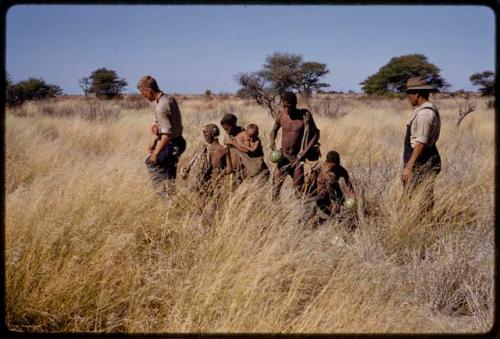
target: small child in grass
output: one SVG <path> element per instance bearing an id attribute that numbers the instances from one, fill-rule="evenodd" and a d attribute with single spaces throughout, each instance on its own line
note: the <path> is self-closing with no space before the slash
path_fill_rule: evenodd
<path id="1" fill-rule="evenodd" d="M 340 186 L 340 179 L 343 179 L 347 188 L 347 194 L 349 198 L 356 199 L 356 194 L 354 190 L 347 171 L 340 163 L 340 154 L 334 150 L 327 153 L 325 161 L 319 163 L 310 170 L 305 180 L 305 190 L 304 194 L 315 201 L 317 209 L 330 217 L 337 215 L 340 211 L 340 207 L 344 203 L 345 199 L 344 193 Z"/>

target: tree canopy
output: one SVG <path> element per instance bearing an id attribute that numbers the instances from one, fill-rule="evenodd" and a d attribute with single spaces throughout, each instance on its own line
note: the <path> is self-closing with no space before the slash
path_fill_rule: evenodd
<path id="1" fill-rule="evenodd" d="M 17 83 L 13 83 L 8 73 L 6 79 L 6 102 L 7 106 L 11 107 L 20 105 L 29 100 L 38 100 L 55 97 L 62 94 L 62 89 L 56 85 L 46 83 L 42 78 L 30 78 Z"/>
<path id="2" fill-rule="evenodd" d="M 115 70 L 109 70 L 103 67 L 93 71 L 89 77 L 85 77 L 79 80 L 80 86 L 86 95 L 89 94 L 95 94 L 99 98 L 107 99 L 111 99 L 121 94 L 124 88 L 128 85 L 124 78 L 119 78 Z"/>
<path id="3" fill-rule="evenodd" d="M 277 104 L 277 98 L 287 91 L 295 90 L 309 97 L 313 92 L 329 86 L 328 84 L 320 82 L 321 78 L 325 76 L 329 71 L 326 65 L 318 62 L 304 62 L 302 56 L 298 54 L 276 52 L 267 56 L 261 70 L 243 73 L 236 75 L 236 80 L 241 87 L 238 91 L 238 95 L 253 98 L 259 104 L 268 108 L 272 116 Z"/>
<path id="4" fill-rule="evenodd" d="M 365 94 L 380 95 L 388 95 L 396 93 L 403 93 L 406 89 L 406 82 L 410 77 L 421 76 L 426 77 L 432 85 L 434 85 L 438 90 L 448 88 L 448 84 L 440 74 L 440 69 L 435 65 L 429 62 L 424 54 L 410 54 L 391 58 L 389 62 L 378 70 L 378 72 L 370 76 L 360 83 Z"/>
<path id="5" fill-rule="evenodd" d="M 495 95 L 495 73 L 492 71 L 484 71 L 479 73 L 475 73 L 470 76 L 470 80 L 474 86 L 478 87 L 483 96 Z"/>
<path id="6" fill-rule="evenodd" d="M 328 84 L 320 82 L 320 78 L 326 75 L 329 71 L 326 64 L 315 62 L 305 62 L 300 65 L 299 71 L 299 79 L 298 90 L 303 93 L 307 96 L 309 96 L 315 91 L 317 92 L 329 86 Z"/>

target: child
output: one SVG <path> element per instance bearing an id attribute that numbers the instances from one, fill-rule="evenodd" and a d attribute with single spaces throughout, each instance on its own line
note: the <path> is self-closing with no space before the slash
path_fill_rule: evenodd
<path id="1" fill-rule="evenodd" d="M 246 172 L 244 176 L 247 177 L 253 177 L 262 174 L 266 179 L 269 175 L 269 170 L 263 159 L 264 155 L 262 144 L 259 135 L 259 127 L 255 124 L 249 124 L 246 129 L 247 136 L 242 139 L 243 143 L 235 139 L 226 140 L 227 144 L 237 149 L 240 153 L 239 161 L 244 167 Z"/>
<path id="2" fill-rule="evenodd" d="M 181 168 L 181 178 L 186 179 L 189 173 L 190 169 L 200 157 L 202 161 L 201 170 L 197 178 L 197 190 L 205 190 L 214 185 L 217 180 L 221 175 L 231 173 L 232 171 L 231 161 L 230 161 L 228 149 L 220 144 L 218 140 L 218 137 L 220 133 L 219 128 L 213 124 L 207 124 L 203 130 L 203 135 L 207 144 L 204 147 L 202 153 L 194 158 L 187 168 Z"/>
<path id="3" fill-rule="evenodd" d="M 342 177 L 348 190 L 347 195 L 351 198 L 355 198 L 356 196 L 347 171 L 340 163 L 340 156 L 338 152 L 334 151 L 330 151 L 326 156 L 326 160 L 314 166 L 306 177 L 305 189 L 304 194 L 315 201 L 317 209 L 330 217 L 338 214 L 345 198 L 339 183 Z"/>

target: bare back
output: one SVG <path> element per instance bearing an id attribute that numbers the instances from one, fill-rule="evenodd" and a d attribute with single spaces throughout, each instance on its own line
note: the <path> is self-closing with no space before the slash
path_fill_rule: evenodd
<path id="1" fill-rule="evenodd" d="M 223 146 L 217 143 L 213 143 L 215 144 L 209 144 L 207 148 L 209 154 L 210 164 L 215 175 L 219 174 L 225 167 L 226 169 L 226 159 L 227 149 Z"/>

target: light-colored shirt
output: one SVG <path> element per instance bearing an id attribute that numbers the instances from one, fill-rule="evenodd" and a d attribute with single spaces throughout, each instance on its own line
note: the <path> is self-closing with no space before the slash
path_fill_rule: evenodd
<path id="1" fill-rule="evenodd" d="M 182 136 L 182 132 L 183 130 L 181 113 L 177 102 L 174 97 L 163 94 L 156 100 L 155 113 L 155 121 L 158 125 L 158 134 L 171 134 L 171 138 L 176 138 Z"/>
<path id="2" fill-rule="evenodd" d="M 439 138 L 440 132 L 440 127 L 441 123 L 438 109 L 433 103 L 426 101 L 415 109 L 413 113 L 406 124 L 411 124 L 410 135 L 410 140 L 412 148 L 414 148 L 417 142 L 424 144 L 427 147 L 433 146 Z"/>

